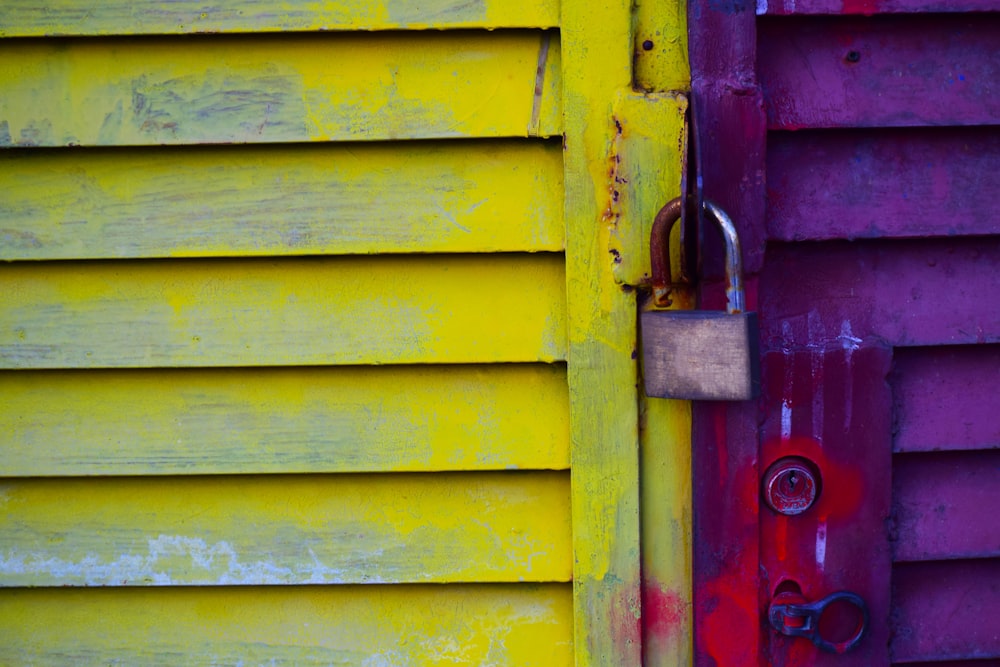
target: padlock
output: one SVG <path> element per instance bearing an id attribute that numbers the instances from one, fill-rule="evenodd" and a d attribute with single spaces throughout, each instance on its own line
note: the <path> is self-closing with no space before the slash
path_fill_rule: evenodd
<path id="1" fill-rule="evenodd" d="M 738 236 L 733 222 L 725 212 L 712 202 L 705 200 L 701 208 L 721 229 L 726 248 L 727 312 L 691 310 L 655 310 L 643 312 L 640 318 L 646 395 L 650 397 L 701 400 L 741 401 L 757 397 L 760 385 L 759 330 L 757 314 L 745 312 L 745 295 L 742 280 L 742 258 Z M 683 202 L 677 198 L 666 205 L 656 217 L 651 234 L 653 301 L 656 306 L 669 305 L 670 281 L 669 230 L 679 218 Z"/>

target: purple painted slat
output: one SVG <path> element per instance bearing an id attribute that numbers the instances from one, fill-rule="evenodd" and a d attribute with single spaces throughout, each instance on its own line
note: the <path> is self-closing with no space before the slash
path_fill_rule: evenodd
<path id="1" fill-rule="evenodd" d="M 867 18 L 837 17 L 780 17 L 760 19 L 758 73 L 764 93 L 769 129 L 942 125 L 975 125 L 996 123 L 1000 115 L 1000 95 L 996 89 L 1000 80 L 1000 14 L 968 15 L 953 14 L 929 16 L 891 16 Z"/>
<path id="2" fill-rule="evenodd" d="M 1000 559 L 976 561 L 954 561 L 902 564 L 895 566 L 893 573 L 894 612 L 892 616 L 894 635 L 890 645 L 893 660 L 898 662 L 1000 658 L 1000 570 Z"/>
<path id="3" fill-rule="evenodd" d="M 892 400 L 886 380 L 892 357 L 891 348 L 876 344 L 845 350 L 834 338 L 828 347 L 768 352 L 763 359 L 763 402 L 766 418 L 761 430 L 761 470 L 786 456 L 802 457 L 814 463 L 821 476 L 821 491 L 814 505 L 800 515 L 787 517 L 761 506 L 761 567 L 771 595 L 781 582 L 796 581 L 807 600 L 817 600 L 833 592 L 846 590 L 862 596 L 872 614 L 867 637 L 847 657 L 823 653 L 803 639 L 788 639 L 769 631 L 769 664 L 785 666 L 836 667 L 843 665 L 888 666 L 887 646 L 889 631 L 891 553 L 886 524 L 890 513 L 892 464 L 891 442 Z"/>
<path id="4" fill-rule="evenodd" d="M 923 662 L 918 662 L 892 663 L 896 667 L 998 667 L 998 662 L 995 660 L 971 660 Z"/>
<path id="5" fill-rule="evenodd" d="M 1000 10 L 1000 4 L 995 0 L 758 0 L 758 13 L 770 15 L 815 14 L 825 15 L 848 14 L 869 16 L 874 14 L 893 13 L 933 13 L 995 11 Z"/>
<path id="6" fill-rule="evenodd" d="M 1000 192 L 1000 129 L 991 127 L 970 128 L 940 128 L 777 132 L 769 134 L 767 162 L 767 223 L 769 239 L 793 241 L 844 238 L 948 236 L 1000 234 L 1000 220 L 995 193 Z"/>
<path id="7" fill-rule="evenodd" d="M 1000 364 L 1000 346 L 978 346 L 900 349 L 896 352 L 894 372 L 891 379 L 896 407 L 897 431 L 894 442 L 894 452 L 911 452 L 1000 448 Z"/>
<path id="8" fill-rule="evenodd" d="M 1000 450 L 976 452 L 923 453 L 896 456 L 893 471 L 893 500 L 897 539 L 893 558 L 899 561 L 1000 557 L 1000 493 Z"/>
<path id="9" fill-rule="evenodd" d="M 768 260 L 761 275 L 760 313 L 763 348 L 774 348 L 792 340 L 801 344 L 837 336 L 845 346 L 856 344 L 858 338 L 875 335 L 894 346 L 935 345 L 1000 342 L 1000 237 L 983 239 L 915 240 L 775 244 L 769 247 Z"/>
<path id="10" fill-rule="evenodd" d="M 694 667 L 733 665 L 752 667 L 762 664 L 758 578 L 757 405 L 752 400 L 740 403 L 694 403 L 692 407 L 693 527 L 693 565 Z M 762 264 L 765 238 L 763 177 L 764 173 L 765 123 L 761 93 L 756 82 L 756 19 L 749 1 L 721 2 L 714 0 L 691 0 L 687 5 L 693 109 L 698 142 L 701 151 L 704 194 L 724 208 L 736 222 L 744 247 L 744 268 L 749 275 L 757 272 Z M 748 275 L 747 303 L 756 304 L 756 282 Z M 703 286 L 700 296 L 708 302 L 719 296 Z"/>

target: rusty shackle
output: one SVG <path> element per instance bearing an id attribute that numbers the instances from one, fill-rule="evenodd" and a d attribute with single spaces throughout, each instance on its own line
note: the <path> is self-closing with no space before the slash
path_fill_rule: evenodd
<path id="1" fill-rule="evenodd" d="M 653 298 L 654 305 L 660 307 L 669 306 L 672 280 L 670 268 L 669 238 L 673 225 L 680 219 L 683 206 L 683 198 L 679 197 L 670 201 L 657 213 L 651 230 L 650 243 Z M 736 228 L 730 217 L 718 205 L 706 199 L 702 204 L 701 208 L 718 226 L 722 234 L 725 247 L 725 259 L 727 310 L 731 315 L 745 312 L 745 293 L 743 285 L 741 247 Z"/>

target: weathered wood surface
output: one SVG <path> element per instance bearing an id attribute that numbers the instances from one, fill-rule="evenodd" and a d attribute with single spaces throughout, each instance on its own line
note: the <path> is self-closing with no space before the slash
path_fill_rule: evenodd
<path id="1" fill-rule="evenodd" d="M 2 655 L 6 663 L 45 666 L 122 664 L 148 666 L 171 664 L 236 665 L 345 665 L 353 667 L 380 665 L 487 664 L 509 667 L 570 667 L 573 663 L 571 590 L 565 585 L 352 586 L 117 589 L 28 589 L 0 591 L 0 627 L 5 628 Z"/>
<path id="2" fill-rule="evenodd" d="M 6 295 L 0 306 L 0 365 L 7 368 L 38 368 L 302 365 L 554 361 L 565 359 L 565 298 L 562 256 L 553 254 L 519 255 L 492 256 L 265 259 L 82 263 L 15 263 L 0 266 L 0 291 Z"/>
<path id="3" fill-rule="evenodd" d="M 929 13 L 997 11 L 1000 7 L 996 0 L 757 0 L 757 13 L 771 15 L 814 14 L 829 15 L 860 15 L 869 16 L 877 14 L 898 13 Z"/>
<path id="4" fill-rule="evenodd" d="M 423 252 L 557 251 L 563 249 L 561 148 L 558 143 L 511 141 L 461 141 L 206 148 L 165 148 L 126 150 L 16 150 L 0 153 L 0 260 L 61 259 Z"/>
<path id="5" fill-rule="evenodd" d="M 871 615 L 865 640 L 849 653 L 854 665 L 874 667 L 890 665 L 886 649 L 889 638 L 891 547 L 887 526 L 891 510 L 892 483 L 892 395 L 885 380 L 892 362 L 892 349 L 880 343 L 843 346 L 834 338 L 805 347 L 770 351 L 762 360 L 762 400 L 766 417 L 761 429 L 760 466 L 762 472 L 784 457 L 800 457 L 814 463 L 820 472 L 819 493 L 814 505 L 798 516 L 786 516 L 760 504 L 762 600 L 771 601 L 782 582 L 795 581 L 807 600 L 818 600 L 834 591 L 848 590 L 863 597 Z M 780 636 L 764 626 L 768 634 L 767 657 L 762 664 L 834 667 L 843 664 L 845 656 L 824 653 L 808 642 Z M 852 623 L 838 625 L 836 615 L 824 622 L 826 636 L 850 637 Z M 765 484 L 754 477 L 742 490 L 742 497 L 729 502 L 746 504 Z"/>
<path id="6" fill-rule="evenodd" d="M 806 344 L 818 338 L 840 337 L 846 346 L 859 337 L 877 336 L 895 346 L 910 346 L 1000 342 L 1000 311 L 995 306 L 995 295 L 1000 292 L 1000 237 L 959 239 L 844 242 L 792 245 L 779 243 L 769 247 L 769 259 L 761 276 L 762 343 L 774 347 L 792 339 Z"/>
<path id="7" fill-rule="evenodd" d="M 529 3 L 512 3 L 496 0 L 469 2 L 462 0 L 325 0 L 317 2 L 278 5 L 265 0 L 172 0 L 168 2 L 153 0 L 106 0 L 96 3 L 79 0 L 56 0 L 40 4 L 31 0 L 6 0 L 0 7 L 0 37 L 60 35 L 184 34 L 190 33 L 304 31 L 327 30 L 374 30 L 468 28 L 553 27 L 558 24 L 558 0 L 545 0 Z"/>
<path id="8" fill-rule="evenodd" d="M 765 97 L 768 125 L 770 129 L 993 124 L 1000 115 L 1000 97 L 994 90 L 1000 76 L 1000 14 L 950 15 L 860 18 L 777 18 L 761 20 L 759 32 L 760 53 L 758 68 Z"/>
<path id="9" fill-rule="evenodd" d="M 612 221 L 605 216 L 613 181 L 609 174 L 609 153 L 616 131 L 611 111 L 614 97 L 632 85 L 631 3 L 627 0 L 595 3 L 584 0 L 564 0 L 562 8 L 565 128 L 565 190 L 568 370 L 571 428 L 575 646 L 577 667 L 615 666 L 638 667 L 641 663 L 641 586 L 636 345 L 636 294 L 616 284 L 611 253 Z"/>
<path id="10" fill-rule="evenodd" d="M 407 138 L 502 137 L 549 136 L 561 133 L 560 74 L 558 37 L 546 31 L 479 33 L 462 32 L 331 34 L 323 35 L 137 39 L 3 40 L 0 48 L 0 146 L 133 145 L 381 140 Z"/>
<path id="11" fill-rule="evenodd" d="M 1000 135 L 992 128 L 941 128 L 779 132 L 769 135 L 767 163 L 768 195 L 767 224 L 768 238 L 788 241 L 875 237 L 910 237 L 1000 234 L 1000 219 L 995 210 L 996 191 L 1000 191 Z"/>
<path id="12" fill-rule="evenodd" d="M 995 510 L 1000 507 L 1000 451 L 944 452 L 897 456 L 893 469 L 894 507 L 896 541 L 894 556 L 896 561 L 1000 557 L 1000 518 Z"/>
<path id="13" fill-rule="evenodd" d="M 14 371 L 0 373 L 0 441 L 0 474 L 6 477 L 41 476 L 427 471 L 507 469 L 566 469 L 569 465 L 569 421 L 565 366 L 506 364 L 485 366 L 431 366 L 71 371 Z"/>
<path id="14" fill-rule="evenodd" d="M 432 582 L 570 581 L 572 569 L 568 474 L 558 472 L 505 472 L 443 475 L 239 476 L 166 478 L 34 479 L 5 483 L 0 528 L 0 580 L 3 586 L 243 585 Z"/>
<path id="15" fill-rule="evenodd" d="M 1000 449 L 1000 394 L 996 391 L 1000 383 L 1000 347 L 977 345 L 965 347 L 904 348 L 897 350 L 894 359 L 895 366 L 892 378 L 897 415 L 894 450 L 898 452 L 917 452 L 949 450 Z"/>
<path id="16" fill-rule="evenodd" d="M 915 563 L 895 566 L 893 573 L 893 586 L 896 609 L 893 620 L 895 626 L 890 648 L 893 660 L 898 662 L 973 659 L 989 660 L 992 665 L 1000 656 L 1000 617 L 994 611 L 1000 607 L 1000 559 L 951 562 Z"/>

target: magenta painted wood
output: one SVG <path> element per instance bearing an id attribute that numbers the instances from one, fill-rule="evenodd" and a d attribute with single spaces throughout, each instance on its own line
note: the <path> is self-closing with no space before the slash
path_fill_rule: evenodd
<path id="1" fill-rule="evenodd" d="M 916 452 L 946 450 L 1000 449 L 1000 346 L 969 346 L 965 347 L 935 347 L 902 349 L 897 352 L 892 382 L 896 408 L 897 432 L 894 441 L 894 450 L 898 452 Z"/>
<path id="2" fill-rule="evenodd" d="M 867 637 L 846 656 L 825 654 L 805 640 L 768 632 L 768 664 L 824 667 L 889 665 L 887 652 L 891 557 L 887 521 L 890 514 L 892 467 L 891 439 L 892 397 L 885 379 L 890 369 L 892 350 L 883 345 L 844 346 L 834 337 L 813 347 L 769 352 L 763 358 L 763 401 L 765 421 L 761 429 L 761 471 L 787 456 L 800 457 L 812 462 L 821 475 L 822 489 L 814 505 L 800 515 L 784 517 L 763 505 L 760 517 L 761 536 L 760 557 L 768 601 L 782 582 L 794 581 L 809 602 L 841 590 L 856 593 L 866 601 L 872 618 Z"/>
<path id="3" fill-rule="evenodd" d="M 893 661 L 900 662 L 1000 658 L 1000 614 L 995 613 L 1000 607 L 1000 559 L 902 564 L 894 567 L 893 584 L 895 609 L 893 616 L 893 638 L 890 645 Z"/>
<path id="4" fill-rule="evenodd" d="M 778 17 L 761 19 L 758 71 L 766 103 L 768 127 L 773 129 L 994 124 L 1000 116 L 1000 94 L 996 93 L 1000 72 L 1000 14 L 975 15 L 945 14 L 864 18 L 818 17 Z"/>
<path id="5" fill-rule="evenodd" d="M 694 667 L 762 666 L 758 579 L 757 406 L 753 400 L 741 403 L 694 403 L 692 410 L 694 634 Z M 751 0 L 691 0 L 687 5 L 693 106 L 705 196 L 715 201 L 733 218 L 743 242 L 748 304 L 756 305 L 756 274 L 764 257 L 764 168 L 765 122 L 761 93 L 756 82 L 756 24 Z M 706 267 L 709 274 L 721 275 L 720 244 L 707 232 Z M 699 296 L 704 304 L 719 301 L 718 285 L 702 285 Z"/>
<path id="6" fill-rule="evenodd" d="M 997 213 L 997 194 L 1000 190 L 1000 133 L 994 128 L 968 128 L 872 129 L 825 131 L 777 132 L 769 134 L 767 161 L 767 237 L 785 241 L 877 237 L 913 237 L 1000 234 L 1000 217 Z"/>
<path id="7" fill-rule="evenodd" d="M 1000 10 L 1000 4 L 995 0 L 761 0 L 758 4 L 758 12 L 770 15 L 816 14 L 829 15 L 845 14 L 862 15 L 869 15 L 887 13 L 931 13 L 996 11 Z"/>
<path id="8" fill-rule="evenodd" d="M 904 561 L 965 558 L 1000 558 L 1000 450 L 975 452 L 956 452 L 897 455 L 893 474 L 895 531 L 897 535 L 894 556 L 895 560 Z"/>
<path id="9" fill-rule="evenodd" d="M 791 340 L 801 344 L 836 336 L 846 344 L 873 335 L 893 345 L 902 346 L 1000 342 L 1000 237 L 981 239 L 839 242 L 789 245 L 775 243 L 761 276 L 761 324 L 764 347 L 777 347 Z"/>

